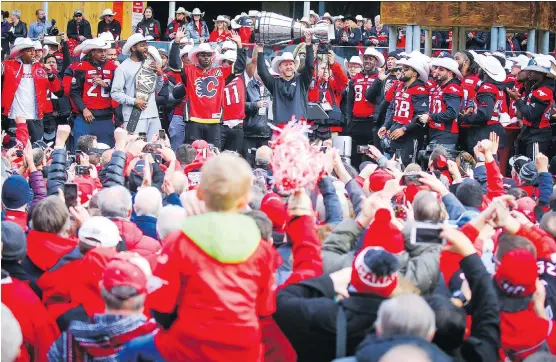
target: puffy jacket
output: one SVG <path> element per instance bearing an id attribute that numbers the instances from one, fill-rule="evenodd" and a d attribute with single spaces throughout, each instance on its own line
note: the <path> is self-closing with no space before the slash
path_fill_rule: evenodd
<path id="1" fill-rule="evenodd" d="M 167 259 L 166 263 L 159 263 L 154 274 L 167 282 L 159 289 L 148 295 L 147 302 L 156 318 L 177 314 L 177 318 L 163 323 L 167 329 L 161 331 L 155 336 L 154 344 L 167 361 L 190 360 L 201 360 L 260 361 L 262 349 L 259 318 L 271 315 L 275 309 L 275 290 L 274 273 L 276 269 L 276 253 L 270 243 L 262 239 L 254 220 L 244 215 L 211 212 L 185 219 L 182 229 L 174 232 L 166 238 L 166 243 L 159 259 Z M 186 280 L 187 292 L 183 294 L 185 284 Z"/>
<path id="2" fill-rule="evenodd" d="M 58 189 L 62 188 L 67 181 L 67 174 L 65 169 L 66 163 L 67 154 L 65 149 L 55 149 L 52 153 L 51 158 L 52 160 L 48 170 L 47 185 L 47 195 L 54 195 L 58 194 Z"/>
<path id="3" fill-rule="evenodd" d="M 269 138 L 272 134 L 272 129 L 268 126 L 267 122 L 273 122 L 268 119 L 268 108 L 265 115 L 260 115 L 257 103 L 261 98 L 260 88 L 263 87 L 263 96 L 267 102 L 271 102 L 271 95 L 268 89 L 264 88 L 264 85 L 258 83 L 254 78 L 246 84 L 246 96 L 245 109 L 246 119 L 243 126 L 245 137 L 258 138 Z"/>
<path id="4" fill-rule="evenodd" d="M 112 219 L 118 228 L 120 235 L 124 240 L 127 248 L 130 251 L 136 252 L 143 256 L 149 256 L 159 251 L 161 247 L 160 243 L 157 240 L 143 234 L 143 232 L 132 222 L 128 220 L 118 219 Z"/>
<path id="5" fill-rule="evenodd" d="M 34 195 L 33 199 L 31 203 L 30 209 L 32 209 L 36 204 L 47 196 L 47 190 L 45 182 L 41 171 L 30 172 L 29 178 L 29 182 Z"/>
<path id="6" fill-rule="evenodd" d="M 124 186 L 125 182 L 124 169 L 126 162 L 126 154 L 122 151 L 114 151 L 112 155 L 111 159 L 107 165 L 103 168 L 99 174 L 99 177 L 104 188 L 113 186 L 118 185 Z"/>
<path id="7" fill-rule="evenodd" d="M 8 116 L 17 90 L 23 75 L 23 63 L 18 59 L 8 59 L 3 62 L 2 83 L 2 98 L 1 103 L 4 116 Z M 37 111 L 38 119 L 42 119 L 45 112 L 47 102 L 47 89 L 59 90 L 61 86 L 59 79 L 53 75 L 50 81 L 46 72 L 43 68 L 41 62 L 32 64 L 32 69 L 37 103 L 38 107 Z"/>

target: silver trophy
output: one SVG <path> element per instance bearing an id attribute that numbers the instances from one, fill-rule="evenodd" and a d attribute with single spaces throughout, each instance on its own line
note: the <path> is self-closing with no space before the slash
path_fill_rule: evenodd
<path id="1" fill-rule="evenodd" d="M 136 92 L 135 97 L 148 101 L 151 94 L 155 91 L 157 76 L 156 72 L 157 70 L 157 66 L 162 66 L 162 60 L 157 49 L 152 46 L 148 46 L 148 51 L 144 54 L 145 58 L 142 63 L 141 67 L 136 76 Z M 142 110 L 136 106 L 134 106 L 131 113 L 126 127 L 127 131 L 132 133 L 135 132 Z"/>
<path id="2" fill-rule="evenodd" d="M 302 38 L 307 27 L 306 24 L 298 22 L 291 18 L 271 12 L 264 12 L 263 10 L 257 18 L 255 24 L 255 42 L 267 45 L 272 45 Z"/>

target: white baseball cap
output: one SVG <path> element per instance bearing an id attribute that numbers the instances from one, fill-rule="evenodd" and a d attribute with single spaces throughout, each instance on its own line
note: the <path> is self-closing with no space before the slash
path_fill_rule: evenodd
<path id="1" fill-rule="evenodd" d="M 118 243 L 122 240 L 118 228 L 114 222 L 105 217 L 99 216 L 93 216 L 85 221 L 79 230 L 78 235 L 79 242 L 95 247 L 116 247 Z"/>

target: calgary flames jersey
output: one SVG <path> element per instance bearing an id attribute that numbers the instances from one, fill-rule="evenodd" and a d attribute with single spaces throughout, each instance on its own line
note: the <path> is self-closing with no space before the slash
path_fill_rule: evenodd
<path id="1" fill-rule="evenodd" d="M 244 78 L 240 76 L 236 76 L 230 83 L 224 87 L 223 108 L 223 114 L 222 121 L 237 120 L 243 120 L 245 117 L 245 102 L 246 90 Z"/>

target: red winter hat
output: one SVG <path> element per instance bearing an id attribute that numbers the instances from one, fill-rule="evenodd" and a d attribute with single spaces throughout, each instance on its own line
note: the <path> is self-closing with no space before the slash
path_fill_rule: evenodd
<path id="1" fill-rule="evenodd" d="M 376 192 L 381 191 L 384 187 L 386 182 L 392 179 L 394 179 L 394 177 L 384 169 L 377 169 L 370 175 L 369 180 L 369 189 L 374 192 Z"/>
<path id="2" fill-rule="evenodd" d="M 526 216 L 531 222 L 535 223 L 537 222 L 534 210 L 537 205 L 535 201 L 530 197 L 523 197 L 517 200 L 517 206 L 516 210 L 520 212 Z"/>
<path id="3" fill-rule="evenodd" d="M 147 292 L 147 284 L 152 276 L 152 272 L 149 264 L 147 260 L 136 253 L 132 252 L 120 252 L 106 264 L 101 282 L 104 289 L 111 294 L 123 299 L 127 299 Z M 123 293 L 115 287 L 129 287 L 133 289 L 127 293 Z"/>
<path id="4" fill-rule="evenodd" d="M 80 176 L 73 179 L 73 183 L 78 184 L 78 189 L 81 194 L 79 195 L 81 204 L 84 204 L 90 200 L 93 194 L 96 189 L 96 185 L 93 179 L 86 177 Z"/>
<path id="5" fill-rule="evenodd" d="M 381 247 L 388 252 L 396 255 L 402 253 L 405 249 L 404 237 L 401 231 L 391 223 L 391 212 L 387 209 L 379 209 L 376 213 L 373 223 L 369 227 L 365 235 L 363 242 L 363 247 Z"/>
<path id="6" fill-rule="evenodd" d="M 399 262 L 396 256 L 379 247 L 368 247 L 359 252 L 354 260 L 352 268 L 352 273 L 350 282 L 352 289 L 359 293 L 374 294 L 385 298 L 390 296 L 397 286 L 398 282 L 398 276 Z"/>
<path id="7" fill-rule="evenodd" d="M 523 297 L 531 295 L 536 291 L 536 281 L 538 277 L 538 271 L 535 257 L 531 252 L 526 249 L 521 248 L 509 251 L 502 258 L 494 276 L 494 278 L 500 288 L 505 294 L 516 297 Z"/>
<path id="8" fill-rule="evenodd" d="M 269 193 L 264 196 L 261 202 L 260 210 L 266 214 L 272 222 L 273 228 L 276 231 L 280 232 L 284 232 L 284 226 L 286 222 L 287 218 L 287 210 L 286 205 L 282 198 L 278 194 L 274 193 Z"/>

